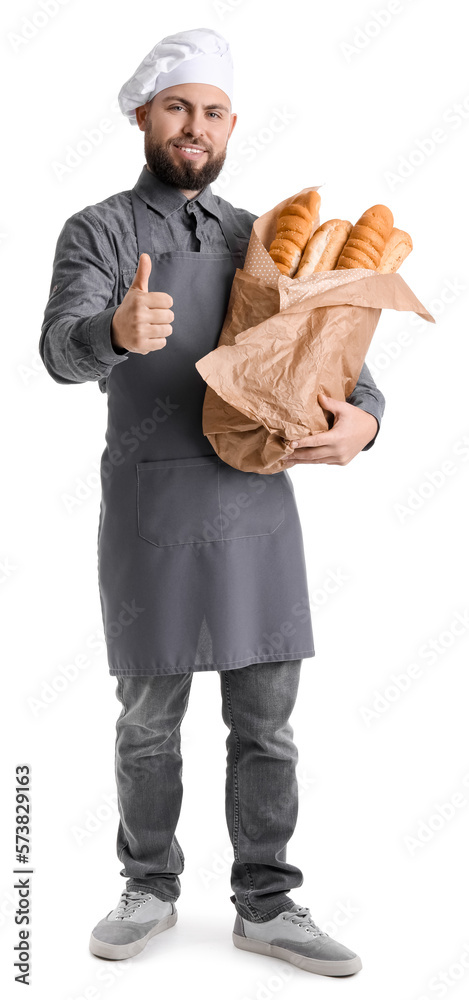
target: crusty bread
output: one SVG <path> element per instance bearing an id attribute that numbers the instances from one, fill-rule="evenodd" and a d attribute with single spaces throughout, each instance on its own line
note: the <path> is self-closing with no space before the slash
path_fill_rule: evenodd
<path id="1" fill-rule="evenodd" d="M 279 269 L 284 274 L 292 277 L 297 269 L 304 248 L 313 232 L 318 215 L 320 203 L 320 195 L 315 191 L 310 191 L 296 197 L 294 201 L 283 208 L 278 217 L 276 236 L 269 248 L 269 253 Z"/>
<path id="2" fill-rule="evenodd" d="M 313 233 L 305 247 L 295 277 L 305 277 L 315 272 L 325 271 L 334 269 L 347 239 L 352 229 L 352 225 L 348 220 L 333 219 L 325 222 Z"/>
<path id="3" fill-rule="evenodd" d="M 309 190 L 296 196 L 294 199 L 294 204 L 298 204 L 307 208 L 313 218 L 316 219 L 318 215 L 321 202 L 321 198 L 318 192 L 313 190 Z"/>
<path id="4" fill-rule="evenodd" d="M 389 208 L 379 204 L 373 206 L 364 213 L 353 227 L 337 262 L 336 269 L 347 268 L 364 268 L 376 270 L 380 264 L 386 244 L 393 228 L 393 215 Z"/>
<path id="5" fill-rule="evenodd" d="M 388 273 L 397 271 L 403 261 L 413 249 L 412 239 L 408 233 L 398 228 L 393 228 L 384 250 L 381 260 L 376 270 L 381 273 Z"/>
<path id="6" fill-rule="evenodd" d="M 315 229 L 321 201 L 319 193 L 310 190 L 297 196 L 281 210 L 277 219 L 276 235 L 268 251 L 281 273 L 293 277 L 307 277 L 312 273 L 345 268 L 364 268 L 384 273 L 395 272 L 413 248 L 411 237 L 405 231 L 395 228 L 392 212 L 387 206 L 379 204 L 367 209 L 354 226 L 347 220 L 331 219 Z"/>
<path id="7" fill-rule="evenodd" d="M 284 237 L 273 240 L 268 252 L 281 273 L 292 277 L 298 265 L 301 258 L 301 249 L 294 243 L 290 240 Z"/>

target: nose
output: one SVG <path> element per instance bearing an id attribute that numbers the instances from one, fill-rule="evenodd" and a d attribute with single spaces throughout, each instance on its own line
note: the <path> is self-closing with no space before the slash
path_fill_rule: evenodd
<path id="1" fill-rule="evenodd" d="M 204 126 L 203 111 L 194 109 L 188 113 L 187 120 L 184 129 L 184 133 L 190 133 L 193 137 L 202 136 L 204 133 Z"/>

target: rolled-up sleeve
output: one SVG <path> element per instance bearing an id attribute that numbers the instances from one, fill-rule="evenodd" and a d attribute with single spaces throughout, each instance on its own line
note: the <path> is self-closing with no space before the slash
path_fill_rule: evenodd
<path id="1" fill-rule="evenodd" d="M 114 365 L 128 358 L 128 351 L 113 346 L 111 338 L 111 321 L 119 304 L 115 299 L 117 284 L 117 263 L 112 258 L 112 249 L 105 233 L 85 210 L 70 217 L 65 223 L 59 235 L 55 252 L 49 298 L 45 309 L 39 344 L 39 351 L 45 367 L 55 381 L 64 385 L 97 380 L 108 376 Z"/>
<path id="2" fill-rule="evenodd" d="M 378 389 L 370 372 L 366 364 L 364 363 L 356 384 L 351 394 L 346 398 L 346 402 L 353 404 L 375 416 L 378 423 L 378 427 L 375 435 L 362 450 L 365 451 L 372 447 L 375 442 L 379 432 L 385 407 L 385 398 L 382 392 Z"/>

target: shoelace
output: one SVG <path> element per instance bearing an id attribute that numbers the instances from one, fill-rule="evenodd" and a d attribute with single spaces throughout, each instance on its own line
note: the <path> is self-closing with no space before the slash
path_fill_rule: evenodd
<path id="1" fill-rule="evenodd" d="M 121 895 L 121 898 L 116 909 L 115 919 L 126 919 L 132 916 L 137 908 L 148 898 L 150 898 L 152 894 L 147 894 L 142 891 L 132 891 L 124 890 Z"/>
<path id="2" fill-rule="evenodd" d="M 308 907 L 302 907 L 297 904 L 294 908 L 284 915 L 284 919 L 289 919 L 293 923 L 305 927 L 313 933 L 315 937 L 322 936 L 328 936 L 327 933 L 321 930 L 312 919 L 310 911 Z"/>

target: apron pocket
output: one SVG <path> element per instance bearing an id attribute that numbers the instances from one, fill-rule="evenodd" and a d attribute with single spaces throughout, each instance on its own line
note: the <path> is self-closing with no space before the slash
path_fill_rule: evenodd
<path id="1" fill-rule="evenodd" d="M 141 462 L 136 464 L 137 478 L 137 527 L 139 536 L 159 547 L 203 542 L 207 543 L 270 534 L 285 520 L 283 474 L 264 475 L 257 473 L 246 473 L 231 467 L 214 455 L 190 458 Z"/>
<path id="2" fill-rule="evenodd" d="M 271 534 L 281 525 L 285 518 L 284 501 L 283 473 L 271 474 L 249 473 L 233 468 L 219 459 L 220 521 L 224 539 L 231 539 Z"/>

